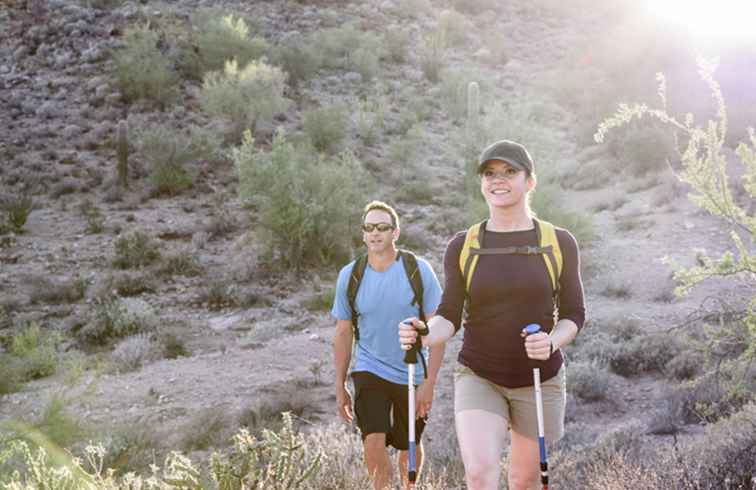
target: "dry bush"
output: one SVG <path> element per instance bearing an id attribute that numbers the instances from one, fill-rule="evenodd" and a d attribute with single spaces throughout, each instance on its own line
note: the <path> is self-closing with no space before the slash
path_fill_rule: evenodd
<path id="1" fill-rule="evenodd" d="M 441 73 L 445 65 L 445 60 L 446 56 L 445 49 L 445 41 L 442 31 L 438 30 L 425 35 L 419 52 L 420 66 L 424 75 L 430 82 L 435 83 L 439 81 L 441 77 Z"/>
<path id="2" fill-rule="evenodd" d="M 182 431 L 183 435 L 179 444 L 182 450 L 186 452 L 193 451 L 224 447 L 228 445 L 234 430 L 232 418 L 224 410 L 216 408 L 209 408 L 196 414 L 191 420 L 186 423 Z"/>
<path id="3" fill-rule="evenodd" d="M 96 345 L 104 345 L 115 339 L 139 333 L 152 331 L 157 327 L 158 319 L 152 307 L 145 302 L 135 298 L 128 298 L 122 299 L 115 297 L 106 296 L 97 298 L 93 302 L 89 321 L 75 333 L 85 344 Z"/>
<path id="4" fill-rule="evenodd" d="M 158 358 L 160 353 L 158 347 L 149 334 L 138 334 L 125 338 L 119 342 L 111 354 L 112 365 L 115 370 L 122 373 L 138 370 L 145 364 Z"/>
<path id="5" fill-rule="evenodd" d="M 275 65 L 279 66 L 288 74 L 287 81 L 291 87 L 298 87 L 301 83 L 310 79 L 315 75 L 323 63 L 323 54 L 313 44 L 311 40 L 304 38 L 298 37 L 296 38 L 290 38 L 274 48 L 272 54 L 272 61 Z"/>

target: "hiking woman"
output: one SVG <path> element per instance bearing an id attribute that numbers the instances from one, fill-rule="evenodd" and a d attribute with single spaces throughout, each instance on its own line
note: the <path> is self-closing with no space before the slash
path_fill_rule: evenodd
<path id="1" fill-rule="evenodd" d="M 433 346 L 445 342 L 459 330 L 465 309 L 465 333 L 455 372 L 455 425 L 466 474 L 467 487 L 472 490 L 499 488 L 499 468 L 508 430 L 510 437 L 508 483 L 511 490 L 537 489 L 539 472 L 539 448 L 537 440 L 537 420 L 532 370 L 534 362 L 540 366 L 546 441 L 555 441 L 563 436 L 566 392 L 563 358 L 560 349 L 572 341 L 583 324 L 585 315 L 577 242 L 570 233 L 535 218 L 529 207 L 529 195 L 536 185 L 533 160 L 523 145 L 503 139 L 487 147 L 479 157 L 480 190 L 489 208 L 489 218 L 467 231 L 456 234 L 447 245 L 444 261 L 445 289 L 436 315 L 428 323 L 429 332 L 421 338 L 424 346 Z M 399 339 L 404 349 L 409 349 L 426 326 L 414 317 L 411 325 L 399 324 Z M 541 325 L 541 332 L 526 337 L 523 329 L 532 322 Z M 543 240 L 550 232 L 551 242 Z"/>

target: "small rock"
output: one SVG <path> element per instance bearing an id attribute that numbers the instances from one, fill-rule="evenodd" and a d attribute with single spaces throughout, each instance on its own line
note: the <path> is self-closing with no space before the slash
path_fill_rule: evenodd
<path id="1" fill-rule="evenodd" d="M 314 341 L 319 339 L 320 338 L 318 334 L 311 334 L 308 338 L 309 340 Z"/>
<path id="2" fill-rule="evenodd" d="M 363 78 L 361 74 L 356 72 L 349 72 L 345 74 L 345 80 L 350 83 L 354 84 L 358 84 L 362 83 Z"/>

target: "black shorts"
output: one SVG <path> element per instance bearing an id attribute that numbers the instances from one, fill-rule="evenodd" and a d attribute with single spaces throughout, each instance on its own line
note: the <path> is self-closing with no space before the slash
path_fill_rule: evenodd
<path id="1" fill-rule="evenodd" d="M 408 391 L 407 386 L 390 382 L 366 371 L 352 372 L 355 391 L 355 412 L 357 424 L 361 431 L 363 442 L 367 435 L 374 433 L 386 433 L 386 445 L 401 450 L 408 450 Z M 426 422 L 425 418 L 417 418 L 415 426 L 415 437 L 416 443 L 420 441 Z"/>

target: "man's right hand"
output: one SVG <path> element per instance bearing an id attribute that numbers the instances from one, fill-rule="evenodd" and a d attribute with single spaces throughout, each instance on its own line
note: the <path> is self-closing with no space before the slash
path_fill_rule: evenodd
<path id="1" fill-rule="evenodd" d="M 417 341 L 418 337 L 418 329 L 423 330 L 427 328 L 427 327 L 424 323 L 416 318 L 411 318 L 406 320 L 405 320 L 399 324 L 399 340 L 402 349 L 406 351 L 410 350 Z"/>
<path id="2" fill-rule="evenodd" d="M 353 420 L 352 403 L 352 398 L 344 383 L 336 385 L 336 397 L 339 416 L 346 422 L 351 424 Z"/>

